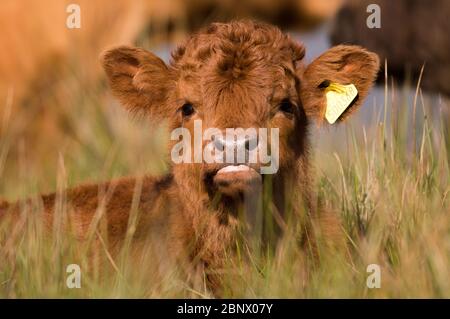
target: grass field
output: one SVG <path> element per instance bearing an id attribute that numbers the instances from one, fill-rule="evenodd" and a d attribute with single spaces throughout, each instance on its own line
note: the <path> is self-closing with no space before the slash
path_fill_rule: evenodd
<path id="1" fill-rule="evenodd" d="M 419 89 L 413 101 L 400 98 L 403 91 L 385 87 L 385 101 L 374 101 L 382 111 L 374 114 L 364 126 L 357 118 L 341 125 L 338 133 L 333 128 L 324 130 L 314 136 L 316 146 L 313 159 L 316 178 L 315 190 L 323 202 L 341 216 L 351 257 L 324 256 L 319 268 L 299 262 L 297 249 L 287 237 L 274 253 L 266 254 L 253 253 L 249 262 L 241 261 L 229 275 L 233 283 L 226 292 L 227 297 L 284 297 L 288 298 L 331 297 L 369 298 L 374 297 L 450 297 L 450 140 L 448 124 L 436 109 L 431 117 L 429 105 Z M 14 121 L 9 111 L 14 103 L 14 91 L 10 91 L 0 113 L 0 118 L 3 122 L 0 143 L 0 196 L 8 200 L 32 197 L 39 193 L 65 189 L 84 181 L 98 181 L 126 175 L 162 174 L 168 169 L 163 155 L 165 135 L 164 129 L 149 128 L 143 120 L 129 118 L 108 95 L 104 95 L 105 86 L 86 89 L 80 97 L 66 96 L 67 103 L 63 109 L 69 133 L 61 145 L 53 145 L 59 155 L 51 158 L 38 156 L 40 150 L 28 152 L 27 141 L 14 138 Z M 66 285 L 66 266 L 73 260 L 79 261 L 82 270 L 89 262 L 74 240 L 57 231 L 49 235 L 43 232 L 39 216 L 39 202 L 35 207 L 23 212 L 29 217 L 26 223 L 13 227 L 0 226 L 0 298 L 40 297 L 208 297 L 204 290 L 188 286 L 177 278 L 176 270 L 163 277 L 155 276 L 158 266 L 151 263 L 135 265 L 128 263 L 126 251 L 119 260 L 111 261 L 105 249 L 103 257 L 108 265 L 95 264 L 95 271 L 82 275 L 82 288 L 69 290 Z M 379 264 L 381 271 L 381 288 L 369 289 L 366 284 L 368 264 Z M 57 217 L 65 213 L 64 195 L 60 198 Z M 69 85 L 77 85 L 76 75 L 68 80 Z M 449 107 L 442 101 L 442 108 Z"/>

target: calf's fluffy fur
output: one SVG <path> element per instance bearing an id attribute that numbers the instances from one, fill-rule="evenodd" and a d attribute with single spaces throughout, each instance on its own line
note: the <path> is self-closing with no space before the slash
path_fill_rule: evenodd
<path id="1" fill-rule="evenodd" d="M 127 110 L 143 112 L 151 121 L 165 121 L 171 129 L 183 127 L 193 132 L 193 120 L 202 120 L 203 128 L 279 128 L 279 171 L 269 177 L 254 173 L 260 164 L 252 164 L 255 170 L 250 173 L 218 174 L 225 164 L 192 163 L 171 164 L 170 173 L 162 177 L 125 178 L 101 184 L 83 185 L 66 191 L 68 213 L 72 230 L 79 238 L 83 239 L 99 206 L 104 204 L 104 210 L 109 248 L 114 253 L 123 244 L 134 200 L 139 213 L 133 236 L 133 245 L 139 246 L 149 242 L 149 236 L 176 265 L 188 265 L 193 269 L 204 269 L 209 287 L 218 292 L 222 278 L 217 274 L 232 249 L 242 221 L 240 212 L 258 208 L 248 203 L 258 199 L 255 193 L 271 190 L 270 202 L 263 201 L 281 225 L 289 208 L 300 221 L 298 241 L 309 248 L 315 247 L 313 225 L 317 210 L 314 203 L 310 173 L 308 129 L 311 124 L 323 122 L 326 105 L 324 83 L 355 84 L 359 96 L 340 118 L 344 119 L 360 106 L 378 73 L 379 63 L 376 55 L 360 47 L 342 45 L 331 48 L 306 67 L 303 62 L 305 48 L 274 26 L 252 21 L 237 21 L 225 24 L 215 23 L 189 38 L 173 52 L 171 63 L 167 65 L 155 55 L 143 49 L 123 46 L 106 51 L 101 58 L 112 92 Z M 41 196 L 44 206 L 44 219 L 51 225 L 55 208 L 56 194 Z M 19 204 L 1 203 L 1 215 L 19 216 Z M 331 217 L 327 217 L 324 232 L 338 230 Z M 184 105 L 189 105 L 189 112 L 182 111 Z M 168 142 L 169 149 L 175 142 Z"/>

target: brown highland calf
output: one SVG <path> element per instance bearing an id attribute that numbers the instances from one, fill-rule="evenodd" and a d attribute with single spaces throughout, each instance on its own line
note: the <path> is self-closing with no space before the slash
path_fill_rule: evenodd
<path id="1" fill-rule="evenodd" d="M 141 247 L 151 242 L 179 266 L 187 265 L 196 271 L 205 271 L 208 286 L 216 293 L 220 293 L 221 277 L 217 274 L 233 249 L 240 227 L 245 223 L 241 217 L 254 215 L 258 208 L 260 191 L 270 191 L 270 201 L 261 201 L 271 213 L 279 225 L 284 225 L 287 210 L 293 211 L 298 221 L 298 244 L 314 249 L 316 224 L 323 227 L 325 233 L 339 231 L 337 220 L 329 216 L 326 223 L 314 223 L 318 214 L 314 202 L 310 174 L 308 128 L 311 124 L 323 122 L 327 106 L 326 90 L 330 83 L 355 86 L 359 93 L 338 120 L 344 119 L 360 106 L 377 75 L 379 65 L 378 56 L 358 46 L 337 46 L 330 49 L 305 68 L 303 61 L 305 48 L 273 26 L 251 21 L 238 21 L 224 24 L 215 23 L 190 38 L 173 52 L 171 64 L 167 65 L 153 54 L 142 49 L 124 46 L 112 49 L 103 54 L 102 61 L 113 93 L 128 110 L 144 112 L 152 121 L 166 121 L 170 129 L 182 127 L 189 129 L 193 137 L 195 120 L 202 120 L 203 130 L 213 127 L 222 130 L 229 128 L 279 128 L 279 170 L 272 175 L 261 175 L 258 171 L 262 164 L 235 165 L 231 164 L 185 163 L 171 165 L 170 173 L 163 177 L 126 178 L 101 184 L 83 185 L 66 191 L 65 196 L 72 228 L 78 238 L 83 239 L 99 206 L 103 205 L 109 248 L 113 254 L 124 242 L 133 205 L 138 208 L 139 214 L 133 236 L 132 246 Z M 46 223 L 51 225 L 57 201 L 57 195 L 41 195 Z M 8 204 L 4 202 L 0 207 L 1 215 L 19 216 L 19 204 Z"/>

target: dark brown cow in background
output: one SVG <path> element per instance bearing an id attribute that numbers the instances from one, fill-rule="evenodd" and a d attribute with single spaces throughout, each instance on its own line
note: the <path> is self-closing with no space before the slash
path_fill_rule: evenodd
<path id="1" fill-rule="evenodd" d="M 422 0 L 360 0 L 356 1 L 350 1 L 337 13 L 331 33 L 331 40 L 333 44 L 343 43 L 363 46 L 377 53 L 382 61 L 387 60 L 389 74 L 398 80 L 402 80 L 409 76 L 413 86 L 418 79 L 422 66 L 425 65 L 421 87 L 427 91 L 438 92 L 450 96 L 450 2 L 446 0 L 434 0 L 430 1 Z M 381 13 L 381 28 L 367 28 L 366 20 L 371 13 L 365 12 L 370 4 L 379 4 Z M 380 80 L 384 80 L 384 73 L 380 71 Z"/>
<path id="2" fill-rule="evenodd" d="M 332 44 L 343 43 L 363 46 L 375 52 L 379 55 L 382 62 L 387 61 L 389 87 L 395 83 L 403 83 L 410 86 L 415 90 L 423 67 L 422 77 L 420 81 L 420 88 L 431 95 L 440 95 L 430 109 L 430 114 L 436 124 L 443 123 L 444 136 L 450 137 L 450 35 L 450 2 L 446 0 L 394 0 L 361 0 L 355 1 L 351 0 L 339 11 L 333 25 L 331 33 L 331 40 Z M 381 28 L 368 28 L 366 22 L 370 14 L 366 10 L 371 3 L 379 5 L 381 13 Z M 384 70 L 379 73 L 378 82 L 385 83 Z M 450 150 L 450 138 L 446 138 L 445 143 Z"/>

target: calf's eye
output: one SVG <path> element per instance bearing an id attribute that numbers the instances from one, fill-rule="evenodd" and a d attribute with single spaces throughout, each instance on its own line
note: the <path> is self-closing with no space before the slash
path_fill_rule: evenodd
<path id="1" fill-rule="evenodd" d="M 293 114 L 294 112 L 294 106 L 290 100 L 289 99 L 285 99 L 283 100 L 282 100 L 279 106 L 280 111 L 281 111 L 288 114 Z"/>
<path id="2" fill-rule="evenodd" d="M 182 115 L 186 117 L 190 116 L 191 115 L 196 111 L 191 103 L 185 103 L 181 108 Z"/>

